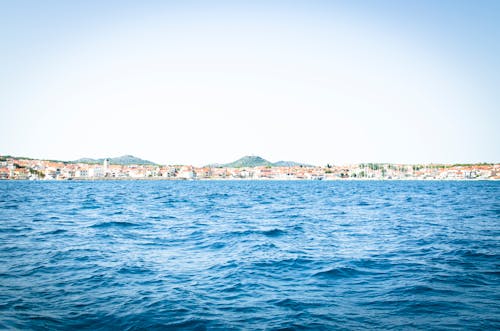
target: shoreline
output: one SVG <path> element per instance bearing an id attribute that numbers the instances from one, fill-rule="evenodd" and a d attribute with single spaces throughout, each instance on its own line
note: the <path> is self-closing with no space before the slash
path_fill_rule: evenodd
<path id="1" fill-rule="evenodd" d="M 10 179 L 0 178 L 0 182 L 14 181 L 31 182 L 96 182 L 119 181 L 173 181 L 186 182 L 209 181 L 265 181 L 288 182 L 331 182 L 354 181 L 392 181 L 396 182 L 413 181 L 437 181 L 450 182 L 465 181 L 469 182 L 480 181 L 499 181 L 500 179 L 494 178 L 472 178 L 468 179 L 460 178 L 456 179 L 444 178 L 399 178 L 395 179 L 379 178 L 375 178 L 371 179 L 367 178 L 349 178 L 327 179 L 302 179 L 298 178 L 292 179 L 268 178 L 207 178 L 193 179 L 171 178 L 81 178 L 59 179 L 15 179 L 17 178 Z"/>

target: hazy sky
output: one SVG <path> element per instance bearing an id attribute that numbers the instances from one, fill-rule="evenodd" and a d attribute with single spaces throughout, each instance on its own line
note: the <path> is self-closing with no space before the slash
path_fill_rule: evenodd
<path id="1" fill-rule="evenodd" d="M 160 163 L 202 164 L 231 161 L 244 155 L 259 155 L 272 161 L 293 160 L 316 164 L 363 162 L 500 162 L 500 1 L 200 1 L 0 1 L 0 154 L 69 160 L 85 157 L 101 157 L 131 154 Z"/>

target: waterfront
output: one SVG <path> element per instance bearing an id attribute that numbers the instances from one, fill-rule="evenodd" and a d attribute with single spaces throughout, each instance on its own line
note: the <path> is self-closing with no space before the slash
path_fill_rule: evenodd
<path id="1" fill-rule="evenodd" d="M 466 182 L 308 181 L 141 181 L 70 182 L 0 181 L 0 328 L 57 329 L 268 329 L 294 328 L 315 329 L 377 329 L 398 328 L 433 329 L 494 329 L 499 327 L 499 247 L 500 183 L 495 181 Z"/>
<path id="2" fill-rule="evenodd" d="M 256 158 L 262 161 L 259 166 L 257 162 L 247 166 L 237 166 L 211 165 L 200 167 L 189 165 L 125 164 L 111 164 L 107 161 L 99 163 L 64 162 L 0 156 L 0 179 L 37 180 L 126 180 L 134 179 L 173 180 L 200 180 L 215 179 L 234 180 L 238 179 L 253 180 L 336 180 L 356 179 L 369 180 L 467 180 L 475 179 L 486 180 L 500 179 L 500 164 L 437 164 L 409 164 L 367 163 L 344 165 L 313 166 L 281 161 L 274 164 L 257 157 L 244 157 L 236 162 L 249 158 Z"/>

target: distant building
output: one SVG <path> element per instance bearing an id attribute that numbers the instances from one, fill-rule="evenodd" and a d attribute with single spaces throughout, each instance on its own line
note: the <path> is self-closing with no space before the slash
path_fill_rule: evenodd
<path id="1" fill-rule="evenodd" d="M 104 176 L 109 176 L 110 172 L 109 167 L 109 160 L 107 157 L 105 160 L 104 158 L 103 165 L 103 172 Z"/>
<path id="2" fill-rule="evenodd" d="M 91 177 L 103 177 L 104 175 L 103 168 L 99 167 L 91 167 L 88 171 L 88 176 Z"/>
<path id="3" fill-rule="evenodd" d="M 186 179 L 194 179 L 196 176 L 193 167 L 187 166 L 183 166 L 177 176 L 177 178 Z"/>

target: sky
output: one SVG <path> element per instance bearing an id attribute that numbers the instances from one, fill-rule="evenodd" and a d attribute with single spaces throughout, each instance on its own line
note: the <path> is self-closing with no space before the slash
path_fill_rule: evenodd
<path id="1" fill-rule="evenodd" d="M 258 155 L 271 161 L 290 160 L 318 165 L 369 162 L 414 163 L 500 162 L 500 1 L 426 1 L 272 1 L 16 1 L 0 0 L 0 154 L 49 159 L 74 160 L 83 157 L 112 157 L 129 154 L 163 164 L 203 164 L 229 162 L 245 155 Z"/>

